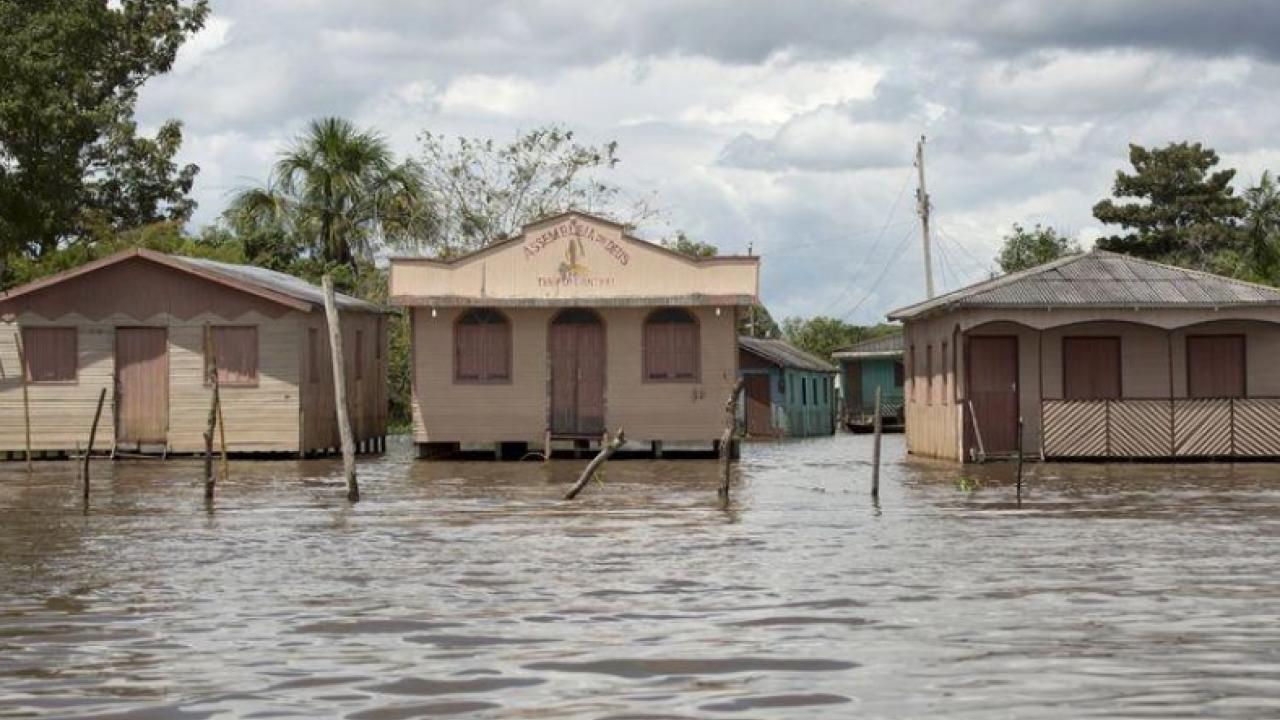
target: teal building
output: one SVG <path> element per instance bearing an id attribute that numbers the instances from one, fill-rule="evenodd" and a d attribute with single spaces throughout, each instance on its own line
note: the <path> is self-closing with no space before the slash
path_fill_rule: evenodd
<path id="1" fill-rule="evenodd" d="M 781 340 L 739 337 L 739 371 L 744 381 L 744 400 L 740 405 L 739 420 L 750 437 L 798 437 L 830 435 L 835 432 L 839 410 L 838 394 L 835 385 L 838 368 Z"/>
<path id="2" fill-rule="evenodd" d="M 866 340 L 836 351 L 834 357 L 840 365 L 840 375 L 843 398 L 842 418 L 845 425 L 852 431 L 867 431 L 872 429 L 876 388 L 881 389 L 881 405 L 882 427 L 887 430 L 902 431 L 904 424 L 904 393 L 903 334 L 899 332 Z"/>

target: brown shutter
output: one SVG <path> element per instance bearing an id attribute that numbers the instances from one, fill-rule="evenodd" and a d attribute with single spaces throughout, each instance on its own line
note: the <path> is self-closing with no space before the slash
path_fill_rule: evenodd
<path id="1" fill-rule="evenodd" d="M 668 379 L 672 377 L 671 361 L 672 357 L 672 338 L 667 324 L 650 322 L 645 325 L 645 357 L 646 375 L 648 379 Z"/>
<path id="2" fill-rule="evenodd" d="M 511 326 L 505 317 L 493 310 L 473 310 L 464 314 L 455 326 L 455 381 L 500 382 L 509 380 L 511 376 Z"/>
<path id="3" fill-rule="evenodd" d="M 1222 335 L 1218 336 L 1188 336 L 1186 342 L 1188 385 L 1188 396 L 1194 398 L 1241 398 L 1246 396 L 1245 337 L 1240 335 Z"/>
<path id="4" fill-rule="evenodd" d="M 77 328 L 55 327 L 26 327 L 21 330 L 27 382 L 35 383 L 52 382 L 74 382 L 77 378 Z"/>
<path id="5" fill-rule="evenodd" d="M 1122 395 L 1121 374 L 1121 346 L 1119 337 L 1068 337 L 1063 339 L 1063 398 L 1070 400 L 1109 399 L 1120 399 Z"/>
<path id="6" fill-rule="evenodd" d="M 258 343 L 257 328 L 250 326 L 216 326 L 211 329 L 218 374 L 219 385 L 255 385 L 258 380 Z M 206 348 L 206 363 L 208 357 Z"/>
<path id="7" fill-rule="evenodd" d="M 673 324 L 669 326 L 672 336 L 673 359 L 672 368 L 674 377 L 678 379 L 696 379 L 698 374 L 698 325 L 691 323 Z"/>

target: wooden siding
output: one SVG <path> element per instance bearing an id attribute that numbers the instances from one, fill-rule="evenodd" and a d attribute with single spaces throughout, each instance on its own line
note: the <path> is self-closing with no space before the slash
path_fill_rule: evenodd
<path id="1" fill-rule="evenodd" d="M 424 309 L 412 309 L 414 360 L 414 435 L 417 442 L 541 442 L 549 420 L 548 344 L 553 308 L 513 308 L 505 310 L 512 323 L 512 379 L 510 383 L 458 384 L 453 381 L 453 327 L 460 311 L 455 308 Z M 731 308 L 717 316 L 711 307 L 690 308 L 699 322 L 701 382 L 646 382 L 642 376 L 642 322 L 652 308 L 599 308 L 605 332 L 605 426 L 612 432 L 621 426 L 631 439 L 708 442 L 718 437 L 723 425 L 723 404 L 736 379 L 737 341 Z"/>
<path id="2" fill-rule="evenodd" d="M 341 312 L 340 320 L 343 339 L 347 390 L 354 440 L 359 442 L 386 434 L 388 418 L 388 363 L 386 317 L 369 313 Z M 341 447 L 337 423 L 328 329 L 324 314 L 317 312 L 299 316 L 294 363 L 295 377 L 301 379 L 301 445 L 304 450 L 311 451 Z M 356 380 L 357 344 L 362 339 L 360 348 L 363 377 Z"/>

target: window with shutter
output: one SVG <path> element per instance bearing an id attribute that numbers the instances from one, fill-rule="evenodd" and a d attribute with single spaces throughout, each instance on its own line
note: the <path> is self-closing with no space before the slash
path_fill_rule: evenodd
<path id="1" fill-rule="evenodd" d="M 213 345 L 213 357 L 210 356 L 209 348 L 205 348 L 205 383 L 208 384 L 208 371 L 211 361 L 216 364 L 219 386 L 256 386 L 258 382 L 258 373 L 259 363 L 257 326 L 213 326 L 210 330 L 210 335 Z"/>
<path id="2" fill-rule="evenodd" d="M 1246 341 L 1244 335 L 1215 335 L 1211 336 L 1188 336 L 1186 342 L 1188 397 L 1193 398 L 1246 398 Z"/>
<path id="3" fill-rule="evenodd" d="M 1063 341 L 1063 397 L 1068 400 L 1120 399 L 1122 395 L 1121 384 L 1121 346 L 1119 337 L 1065 337 Z"/>
<path id="4" fill-rule="evenodd" d="M 643 364 L 644 378 L 649 381 L 670 382 L 697 382 L 700 374 L 699 360 L 700 350 L 699 325 L 691 313 L 680 308 L 668 308 L 652 312 L 645 321 L 643 333 Z"/>
<path id="5" fill-rule="evenodd" d="M 511 326 L 506 317 L 495 310 L 487 309 L 468 310 L 458 320 L 455 327 L 455 381 L 465 383 L 502 383 L 511 381 Z"/>
<path id="6" fill-rule="evenodd" d="M 25 327 L 21 330 L 26 379 L 31 383 L 74 383 L 77 379 L 77 328 L 57 327 Z"/>

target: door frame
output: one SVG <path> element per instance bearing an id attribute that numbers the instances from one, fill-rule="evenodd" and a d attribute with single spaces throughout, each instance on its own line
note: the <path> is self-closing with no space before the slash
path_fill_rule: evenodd
<path id="1" fill-rule="evenodd" d="M 119 401 L 121 385 L 120 378 L 119 345 L 118 339 L 121 330 L 158 330 L 164 334 L 164 370 L 163 377 L 165 401 L 164 406 L 164 437 L 159 441 L 168 449 L 171 426 L 171 410 L 170 351 L 169 344 L 171 328 L 167 325 L 121 325 L 112 327 L 113 393 L 113 417 L 114 423 L 113 444 L 121 443 L 121 431 L 122 415 L 120 411 Z M 204 361 L 203 340 L 201 346 L 201 365 L 203 373 Z M 126 441 L 136 442 L 139 449 L 149 441 Z"/>
<path id="2" fill-rule="evenodd" d="M 976 448 L 976 440 L 971 433 L 976 421 L 971 411 L 973 388 L 972 378 L 973 364 L 971 356 L 972 340 L 977 339 L 997 339 L 1013 341 L 1013 392 L 1015 397 L 1014 414 L 1012 421 L 1016 443 L 1017 421 L 1021 411 L 1021 392 L 1022 388 L 1020 380 L 1021 360 L 1020 336 L 1016 334 L 1005 334 L 991 335 L 983 334 L 973 335 L 966 333 L 964 337 L 965 346 L 964 350 L 965 366 L 965 406 L 962 410 L 963 416 L 968 418 L 969 422 L 963 424 L 962 433 L 964 444 L 962 461 L 971 456 L 971 452 Z M 1000 454 L 987 451 L 984 455 Z"/>
<path id="3" fill-rule="evenodd" d="M 553 345 L 552 336 L 557 319 L 563 314 L 573 311 L 585 311 L 593 314 L 602 332 L 601 355 L 601 408 L 604 427 L 603 432 L 608 432 L 608 388 L 609 372 L 608 355 L 609 327 L 604 317 L 595 307 L 585 306 L 569 306 L 556 309 L 547 320 L 545 340 L 546 344 L 545 360 L 547 377 L 546 384 L 546 431 L 555 435 L 553 419 L 554 384 L 552 352 Z M 577 395 L 575 386 L 575 406 Z M 578 432 L 573 435 L 584 435 Z"/>
<path id="4" fill-rule="evenodd" d="M 773 423 L 773 391 L 776 384 L 772 373 L 760 372 L 742 372 L 743 382 L 743 423 L 744 429 L 749 437 L 773 437 L 779 434 Z M 765 415 L 765 425 L 767 429 L 764 434 L 757 435 L 753 431 L 752 420 L 752 397 L 750 390 L 753 382 L 758 383 L 761 377 L 764 382 L 764 402 L 762 411 Z"/>

